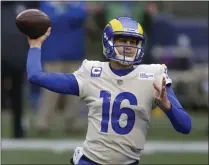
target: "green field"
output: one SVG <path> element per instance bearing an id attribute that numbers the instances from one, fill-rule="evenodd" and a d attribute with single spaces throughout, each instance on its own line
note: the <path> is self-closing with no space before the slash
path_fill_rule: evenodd
<path id="1" fill-rule="evenodd" d="M 189 140 L 208 140 L 208 135 L 207 131 L 208 127 L 208 114 L 197 114 L 193 113 L 191 114 L 192 122 L 192 130 L 190 134 L 188 135 L 181 134 L 175 131 L 172 126 L 169 120 L 165 116 L 160 118 L 153 117 L 151 121 L 150 128 L 149 130 L 147 139 L 150 140 L 178 140 L 182 141 Z M 30 138 L 37 138 L 54 139 L 69 139 L 74 138 L 79 139 L 83 139 L 85 138 L 86 130 L 86 123 L 84 122 L 82 127 L 80 128 L 78 132 L 74 132 L 70 134 L 67 134 L 61 129 L 63 125 L 63 121 L 62 117 L 58 116 L 57 119 L 52 127 L 51 131 L 48 135 L 44 136 L 37 135 L 37 133 L 35 129 L 33 123 L 31 126 L 28 130 L 27 133 L 27 137 Z M 1 133 L 2 137 L 7 138 L 11 137 L 11 120 L 10 116 L 6 115 L 2 117 L 2 121 L 1 123 L 2 125 L 2 129 Z M 35 122 L 34 120 L 32 123 Z"/>
<path id="2" fill-rule="evenodd" d="M 192 114 L 192 121 L 193 125 L 191 135 L 184 135 L 176 132 L 172 127 L 169 121 L 166 117 L 157 118 L 153 118 L 151 123 L 149 132 L 148 136 L 148 140 L 157 140 L 161 142 L 169 141 L 178 142 L 191 142 L 191 146 L 193 142 L 204 142 L 208 141 L 208 136 L 207 132 L 208 124 L 208 114 Z M 25 149 L 19 149 L 14 147 L 10 149 L 2 149 L 1 158 L 3 164 L 69 164 L 70 158 L 72 157 L 73 151 L 72 149 L 66 150 L 59 150 L 61 151 L 47 149 L 41 149 L 33 150 L 25 146 Z M 146 152 L 142 154 L 140 164 L 203 164 L 208 164 L 208 150 L 203 152 L 196 151 L 190 152 L 168 152 L 164 151 L 156 152 L 152 153 Z M 65 139 L 69 140 L 74 139 L 84 141 L 85 137 L 86 128 L 84 127 L 77 133 L 66 134 L 61 130 L 62 122 L 62 118 L 58 117 L 55 126 L 47 136 L 38 136 L 35 130 L 33 124 L 30 128 L 27 133 L 27 138 L 30 139 L 42 139 L 49 140 L 51 139 L 63 141 Z M 5 115 L 2 119 L 2 138 L 7 139 L 12 136 L 10 131 L 11 125 L 11 120 L 9 116 Z"/>
<path id="3" fill-rule="evenodd" d="M 58 153 L 60 152 L 40 151 L 3 151 L 1 157 L 2 155 L 2 164 L 70 164 L 69 161 L 72 156 L 73 152 L 71 151 Z M 153 153 L 155 154 L 146 155 L 142 155 L 141 158 L 140 164 L 191 164 L 208 164 L 208 155 L 206 152 L 205 154 L 193 153 Z"/>

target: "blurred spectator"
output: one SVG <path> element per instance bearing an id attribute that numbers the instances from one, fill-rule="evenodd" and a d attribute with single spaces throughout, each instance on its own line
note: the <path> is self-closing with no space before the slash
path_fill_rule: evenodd
<path id="1" fill-rule="evenodd" d="M 87 59 L 96 60 L 104 60 L 104 56 L 102 53 L 101 38 L 97 36 L 99 36 L 101 35 L 106 22 L 105 21 L 105 17 L 103 7 L 103 2 L 88 2 L 88 18 L 86 26 L 86 30 L 87 34 L 86 39 L 86 50 L 87 52 L 86 57 Z M 99 52 L 101 53 L 98 53 Z"/>
<path id="2" fill-rule="evenodd" d="M 2 89 L 5 89 L 5 87 L 10 90 L 11 101 L 11 105 L 12 115 L 12 130 L 14 138 L 24 138 L 25 134 L 23 126 L 23 89 L 24 79 L 25 63 L 28 47 L 27 40 L 24 36 L 17 28 L 15 24 L 15 19 L 18 14 L 27 8 L 36 6 L 36 2 L 22 3 L 24 2 L 5 2 L 5 1 L 1 3 L 2 7 L 1 9 L 2 17 L 1 27 L 2 33 L 1 32 L 2 46 L 2 83 Z M 2 90 L 2 96 L 3 100 L 2 101 L 6 100 L 4 90 Z M 11 82 L 10 85 L 7 83 Z"/>
<path id="3" fill-rule="evenodd" d="M 39 104 L 41 93 L 41 91 L 40 87 L 36 86 L 38 85 L 33 84 L 29 84 L 30 88 L 29 86 L 30 90 L 29 88 L 29 98 L 31 107 L 33 114 L 36 114 L 38 109 L 39 109 L 40 103 Z"/>
<path id="4" fill-rule="evenodd" d="M 50 72 L 60 72 L 71 73 L 78 69 L 81 63 L 85 56 L 85 24 L 87 16 L 87 6 L 85 2 L 81 2 L 75 1 L 76 2 L 64 1 L 47 1 L 45 2 L 40 2 L 40 9 L 50 16 L 52 23 L 52 31 L 50 37 L 46 41 L 43 46 L 42 52 L 43 56 L 42 57 L 45 71 Z M 55 111 L 58 105 L 58 101 L 61 95 L 44 89 L 41 97 L 40 106 L 38 126 L 39 131 L 43 132 L 48 131 L 51 121 L 54 116 Z M 74 96 L 66 96 L 64 110 L 65 114 L 64 117 L 66 122 L 65 126 L 68 131 L 72 131 L 76 118 L 79 113 L 79 106 L 80 102 L 78 98 Z"/>
<path id="5" fill-rule="evenodd" d="M 146 35 L 146 46 L 145 55 L 143 59 L 143 63 L 146 64 L 150 64 L 154 62 L 152 57 L 151 50 L 151 45 L 149 41 L 149 40 L 151 37 L 151 30 L 153 22 L 153 17 L 158 14 L 158 7 L 156 3 L 151 1 L 150 2 L 146 2 L 141 10 L 138 15 L 138 19 L 141 23 Z"/>

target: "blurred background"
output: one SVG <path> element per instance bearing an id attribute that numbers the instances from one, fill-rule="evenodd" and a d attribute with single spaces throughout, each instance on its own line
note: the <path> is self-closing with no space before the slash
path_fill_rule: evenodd
<path id="1" fill-rule="evenodd" d="M 59 95 L 48 91 L 28 83 L 25 67 L 28 49 L 27 38 L 19 32 L 15 24 L 15 19 L 17 15 L 25 9 L 34 8 L 40 9 L 47 13 L 51 19 L 52 23 L 52 33 L 43 46 L 42 55 L 43 70 L 51 72 L 72 72 L 78 68 L 83 59 L 96 60 L 104 61 L 105 59 L 102 53 L 102 46 L 101 41 L 102 31 L 106 24 L 112 19 L 119 16 L 130 16 L 136 19 L 143 27 L 147 37 L 146 52 L 143 63 L 161 63 L 167 65 L 169 75 L 173 81 L 173 87 L 179 99 L 192 118 L 193 125 L 192 132 L 188 135 L 178 134 L 172 127 L 169 121 L 158 107 L 153 110 L 152 119 L 148 136 L 148 140 L 141 158 L 140 164 L 208 164 L 208 2 L 200 1 L 195 2 L 149 1 L 145 2 L 141 1 L 135 2 L 126 1 L 120 2 L 81 2 L 77 1 L 73 2 L 67 1 L 32 1 L 28 2 L 20 1 L 1 1 L 1 73 L 2 77 L 1 86 L 1 133 L 2 141 L 1 145 L 2 153 L 2 164 L 69 164 L 74 149 L 84 141 L 87 127 L 87 118 L 88 110 L 84 103 L 77 98 Z"/>

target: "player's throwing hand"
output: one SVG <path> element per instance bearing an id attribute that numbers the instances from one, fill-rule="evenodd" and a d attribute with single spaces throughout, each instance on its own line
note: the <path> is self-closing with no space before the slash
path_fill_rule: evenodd
<path id="1" fill-rule="evenodd" d="M 166 110 L 169 110 L 171 107 L 170 101 L 168 100 L 166 92 L 166 81 L 165 77 L 163 77 L 162 82 L 162 88 L 160 89 L 159 85 L 158 87 L 156 83 L 153 83 L 153 85 L 156 90 L 155 100 L 158 105 Z"/>
<path id="2" fill-rule="evenodd" d="M 36 39 L 30 39 L 28 36 L 28 42 L 30 46 L 30 48 L 37 47 L 37 48 L 41 48 L 41 47 L 43 43 L 47 38 L 50 34 L 51 32 L 51 27 L 49 27 L 46 33 L 40 37 Z"/>

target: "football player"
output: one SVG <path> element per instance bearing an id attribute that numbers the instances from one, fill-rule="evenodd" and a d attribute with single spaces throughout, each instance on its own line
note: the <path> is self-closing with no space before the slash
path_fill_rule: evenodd
<path id="1" fill-rule="evenodd" d="M 181 105 L 175 95 L 171 87 L 172 82 L 167 73 L 167 67 L 164 65 L 156 64 L 146 65 L 140 64 L 144 55 L 145 39 L 144 33 L 140 24 L 131 18 L 127 17 L 119 17 L 110 21 L 104 29 L 102 36 L 103 53 L 109 61 L 105 62 L 84 60 L 80 68 L 73 73 L 63 74 L 65 73 L 47 73 L 42 70 L 41 63 L 41 48 L 44 41 L 50 34 L 50 27 L 46 34 L 37 39 L 29 39 L 30 48 L 28 53 L 27 66 L 28 80 L 32 83 L 58 93 L 76 95 L 85 101 L 89 109 L 88 118 L 88 128 L 86 138 L 83 144 L 75 149 L 72 162 L 79 165 L 88 164 L 129 164 L 134 165 L 139 163 L 141 150 L 143 150 L 146 141 L 146 137 L 149 125 L 153 103 L 156 103 L 164 112 L 168 117 L 175 130 L 184 134 L 188 134 L 191 129 L 191 121 L 190 117 Z"/>

